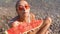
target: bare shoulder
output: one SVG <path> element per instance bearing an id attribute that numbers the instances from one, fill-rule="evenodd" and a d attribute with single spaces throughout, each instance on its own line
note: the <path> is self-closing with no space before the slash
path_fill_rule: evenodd
<path id="1" fill-rule="evenodd" d="M 12 27 L 14 27 L 18 26 L 21 22 L 16 21 L 12 23 Z"/>

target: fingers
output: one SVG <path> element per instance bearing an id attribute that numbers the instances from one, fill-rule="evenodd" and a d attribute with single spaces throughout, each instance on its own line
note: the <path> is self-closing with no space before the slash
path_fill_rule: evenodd
<path id="1" fill-rule="evenodd" d="M 6 32 L 5 30 L 4 34 L 8 34 L 7 30 Z"/>
<path id="2" fill-rule="evenodd" d="M 42 18 L 41 21 L 42 19 L 42 23 L 37 27 L 33 30 L 29 31 L 28 34 L 35 34 L 39 31 L 41 26 L 42 26 L 43 22 Z"/>
<path id="3" fill-rule="evenodd" d="M 49 24 L 53 23 L 52 22 L 52 19 L 50 17 L 46 17 L 44 21 L 44 23 Z"/>
<path id="4" fill-rule="evenodd" d="M 49 33 L 48 29 L 45 33 L 45 34 L 49 34 Z"/>

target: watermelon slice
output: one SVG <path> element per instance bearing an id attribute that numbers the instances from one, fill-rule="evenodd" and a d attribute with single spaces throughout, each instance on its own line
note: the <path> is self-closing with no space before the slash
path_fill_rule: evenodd
<path id="1" fill-rule="evenodd" d="M 43 20 L 33 20 L 29 23 L 23 22 L 25 23 L 19 24 L 17 27 L 13 27 L 7 30 L 6 33 L 9 34 L 23 34 L 30 31 L 35 29 L 41 26 L 43 22 Z"/>

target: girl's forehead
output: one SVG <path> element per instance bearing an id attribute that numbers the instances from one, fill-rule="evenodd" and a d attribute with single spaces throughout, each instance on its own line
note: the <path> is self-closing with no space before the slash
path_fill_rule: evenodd
<path id="1" fill-rule="evenodd" d="M 29 4 L 25 1 L 20 1 L 19 4 L 20 5 L 24 6 Z"/>

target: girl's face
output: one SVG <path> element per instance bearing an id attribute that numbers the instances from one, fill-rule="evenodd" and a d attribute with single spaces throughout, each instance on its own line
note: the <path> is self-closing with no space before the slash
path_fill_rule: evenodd
<path id="1" fill-rule="evenodd" d="M 29 14 L 30 10 L 30 7 L 26 1 L 21 1 L 18 6 L 17 9 L 18 15 L 22 16 L 28 14 Z"/>

